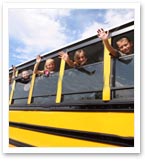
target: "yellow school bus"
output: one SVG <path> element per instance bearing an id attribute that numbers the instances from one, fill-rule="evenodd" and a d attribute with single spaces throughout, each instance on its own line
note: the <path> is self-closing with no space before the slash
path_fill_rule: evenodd
<path id="1" fill-rule="evenodd" d="M 96 36 L 93 36 L 86 39 L 78 41 L 53 51 L 43 54 L 40 66 L 42 70 L 46 59 L 53 58 L 56 64 L 56 71 L 48 77 L 36 75 L 31 72 L 31 81 L 25 84 L 15 81 L 9 86 L 9 146 L 12 147 L 134 147 L 134 53 L 129 55 L 118 58 L 111 57 L 108 51 L 100 39 Z M 81 67 L 71 68 L 62 60 L 57 56 L 60 51 L 67 51 L 71 59 L 73 60 L 74 52 L 79 49 L 83 49 L 86 53 L 88 60 L 87 64 Z M 134 43 L 134 22 L 132 21 L 122 25 L 111 29 L 109 40 L 114 47 L 116 39 L 120 36 L 128 36 Z M 17 68 L 17 75 L 24 70 L 33 70 L 35 62 L 35 57 L 34 59 L 16 66 Z M 10 67 L 9 73 L 11 76 L 12 70 Z"/>

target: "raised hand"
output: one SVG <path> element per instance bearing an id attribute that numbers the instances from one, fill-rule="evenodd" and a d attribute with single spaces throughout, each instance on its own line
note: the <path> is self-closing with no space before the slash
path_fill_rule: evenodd
<path id="1" fill-rule="evenodd" d="M 36 59 L 36 63 L 40 63 L 41 61 L 41 56 L 39 54 Z"/>
<path id="2" fill-rule="evenodd" d="M 97 32 L 99 38 L 103 40 L 107 40 L 109 36 L 109 31 L 105 31 L 101 28 L 102 29 L 98 29 Z"/>
<path id="3" fill-rule="evenodd" d="M 62 51 L 60 52 L 59 53 L 59 58 L 63 59 L 64 61 L 68 61 L 69 59 L 69 57 L 67 53 Z"/>
<path id="4" fill-rule="evenodd" d="M 15 66 L 12 65 L 12 71 L 13 69 L 12 78 L 15 78 L 16 73 L 16 69 L 17 70 Z"/>
<path id="5" fill-rule="evenodd" d="M 13 72 L 16 72 L 16 67 L 12 65 Z"/>

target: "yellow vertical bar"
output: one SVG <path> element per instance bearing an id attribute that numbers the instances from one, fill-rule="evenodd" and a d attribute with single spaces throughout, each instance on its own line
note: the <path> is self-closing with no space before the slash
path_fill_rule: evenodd
<path id="1" fill-rule="evenodd" d="M 14 93 L 16 82 L 16 80 L 14 79 L 12 84 L 12 88 L 10 94 L 9 101 L 9 105 L 12 104 L 12 101 Z M 17 77 L 18 73 L 18 69 L 15 74 L 15 77 Z"/>
<path id="2" fill-rule="evenodd" d="M 105 101 L 109 101 L 110 99 L 110 75 L 111 61 L 111 56 L 109 55 L 109 51 L 107 49 L 105 45 L 104 46 L 104 78 L 103 76 L 104 80 L 103 78 L 104 83 L 102 95 L 102 100 Z M 109 39 L 109 43 L 111 44 L 111 39 Z"/>
<path id="3" fill-rule="evenodd" d="M 59 76 L 57 88 L 56 102 L 56 103 L 60 103 L 61 102 L 62 88 L 62 83 L 64 74 L 65 66 L 65 62 L 62 58 L 61 60 L 61 64 L 60 67 Z"/>
<path id="4" fill-rule="evenodd" d="M 30 88 L 28 96 L 27 104 L 30 104 L 32 101 L 32 97 L 34 86 L 36 75 L 37 74 L 33 73 L 31 81 Z"/>

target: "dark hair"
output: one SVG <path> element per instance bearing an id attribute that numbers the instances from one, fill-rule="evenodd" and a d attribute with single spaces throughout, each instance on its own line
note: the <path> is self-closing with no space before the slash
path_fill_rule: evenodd
<path id="1" fill-rule="evenodd" d="M 121 40 L 121 39 L 125 39 L 124 38 L 128 40 L 128 42 L 132 42 L 130 38 L 126 36 L 120 35 L 122 36 L 118 36 L 115 40 L 115 47 L 118 48 L 117 42 Z"/>

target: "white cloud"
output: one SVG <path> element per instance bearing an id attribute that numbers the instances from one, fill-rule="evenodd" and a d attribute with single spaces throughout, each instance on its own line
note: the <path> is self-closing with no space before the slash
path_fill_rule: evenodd
<path id="1" fill-rule="evenodd" d="M 55 20 L 59 17 L 62 16 L 69 16 L 70 12 L 69 10 L 62 10 L 62 11 L 54 9 L 55 10 L 47 9 L 10 9 L 9 14 L 9 35 L 14 39 L 22 43 L 23 43 L 23 47 L 16 47 L 16 52 L 20 52 L 24 59 L 30 59 L 30 57 L 33 57 L 42 51 L 57 48 L 62 45 L 66 44 L 67 38 L 65 34 L 64 33 L 65 28 L 60 24 L 59 20 Z M 17 56 L 17 58 L 23 58 L 21 57 Z M 25 55 L 25 56 L 22 55 L 26 54 Z"/>
<path id="2" fill-rule="evenodd" d="M 91 25 L 86 27 L 83 33 L 82 34 L 81 38 L 83 38 L 81 39 L 87 38 L 91 36 L 93 36 L 97 34 L 97 29 L 101 28 L 105 28 L 106 26 L 106 25 L 102 23 L 95 22 Z"/>
<path id="3" fill-rule="evenodd" d="M 72 10 L 68 9 L 40 9 L 38 10 L 39 9 L 35 10 L 35 13 L 46 15 L 48 18 L 48 16 L 53 19 L 58 18 L 58 16 L 69 16 L 70 15 L 70 11 Z"/>
<path id="4" fill-rule="evenodd" d="M 127 10 L 129 9 L 125 10 L 120 9 L 118 10 L 109 10 L 105 13 L 101 15 L 101 13 L 96 16 L 100 17 L 103 20 L 101 24 L 101 21 L 100 23 L 96 21 L 93 22 L 92 25 L 88 26 L 84 29 L 84 32 L 83 32 L 81 37 L 84 38 L 86 38 L 97 34 L 97 29 L 102 28 L 106 29 L 110 28 L 126 23 L 126 22 L 131 20 L 134 19 L 134 10 Z"/>
<path id="5" fill-rule="evenodd" d="M 119 10 L 117 9 L 115 10 L 109 10 L 105 15 L 105 23 L 106 23 L 108 27 L 116 26 L 117 24 L 117 27 L 119 23 L 120 24 L 127 22 L 129 20 L 133 19 L 134 17 L 134 10 L 130 10 L 126 9 L 128 10 L 120 9 Z"/>
<path id="6" fill-rule="evenodd" d="M 25 54 L 22 52 L 23 53 L 15 54 L 14 52 L 13 56 L 14 58 L 22 60 L 22 62 L 23 62 L 30 59 L 31 58 L 31 54 L 29 55 Z"/>

